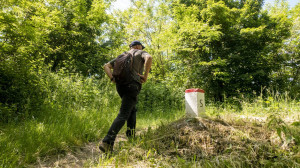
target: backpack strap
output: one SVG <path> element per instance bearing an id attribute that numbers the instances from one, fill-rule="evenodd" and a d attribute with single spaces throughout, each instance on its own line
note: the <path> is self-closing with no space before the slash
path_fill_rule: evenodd
<path id="1" fill-rule="evenodd" d="M 131 54 L 134 56 L 137 51 L 140 51 L 138 49 L 134 49 L 134 50 Z"/>
<path id="2" fill-rule="evenodd" d="M 131 69 L 134 61 L 134 59 L 133 58 L 135 54 L 138 50 L 139 49 L 134 49 L 134 52 L 132 53 L 130 52 L 132 55 L 131 67 Z"/>

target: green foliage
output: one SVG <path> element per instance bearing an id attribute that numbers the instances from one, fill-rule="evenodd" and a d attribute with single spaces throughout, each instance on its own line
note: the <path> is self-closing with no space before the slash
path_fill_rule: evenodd
<path id="1" fill-rule="evenodd" d="M 99 71 L 100 65 L 105 62 L 105 54 L 107 53 L 107 49 L 103 48 L 99 43 L 102 39 L 95 40 L 96 38 L 102 35 L 104 31 L 101 26 L 103 24 L 108 21 L 109 18 L 104 9 L 109 6 L 101 0 L 95 0 L 93 1 L 89 0 L 75 1 L 69 0 L 71 1 L 50 1 L 49 6 L 50 9 L 57 12 L 56 16 L 61 18 L 55 22 L 56 27 L 49 31 L 48 39 L 47 43 L 49 47 L 49 51 L 45 60 L 46 63 L 51 65 L 51 70 L 55 71 L 63 67 L 67 68 L 70 72 L 78 72 L 86 76 L 97 73 L 100 74 Z"/>
<path id="2" fill-rule="evenodd" d="M 182 109 L 184 105 L 184 92 L 182 89 L 170 87 L 164 83 L 160 83 L 151 81 L 149 81 L 145 84 L 144 84 L 140 94 L 139 93 L 139 98 L 138 109 L 144 113 L 152 113 L 156 111 L 160 111 L 165 112 L 169 111 L 171 109 Z"/>
<path id="3" fill-rule="evenodd" d="M 0 29 L 1 35 L 0 37 L 1 53 L 0 57 L 3 64 L 7 64 L 7 61 L 22 62 L 25 67 L 35 66 L 34 68 L 40 67 L 44 68 L 42 63 L 46 63 L 54 71 L 58 70 L 63 67 L 67 68 L 70 72 L 79 72 L 86 76 L 97 73 L 101 74 L 99 70 L 106 59 L 107 50 L 101 46 L 102 39 L 98 38 L 104 34 L 104 32 L 102 24 L 109 21 L 109 16 L 104 12 L 108 4 L 100 0 L 90 1 L 91 0 L 75 1 L 64 1 L 32 2 L 24 0 L 13 2 L 9 1 L 4 4 L 0 13 L 0 20 L 1 24 Z M 96 41 L 97 36 L 98 40 Z"/>
<path id="4" fill-rule="evenodd" d="M 189 9 L 196 13 L 197 22 L 202 25 L 202 29 L 206 30 L 205 36 L 199 36 L 182 34 L 180 43 L 190 42 L 181 52 L 181 57 L 186 61 L 185 66 L 190 72 L 188 87 L 201 87 L 207 90 L 208 94 L 212 96 L 215 100 L 223 100 L 223 95 L 230 96 L 235 96 L 238 91 L 242 93 L 251 93 L 254 89 L 258 94 L 263 86 L 269 87 L 271 81 L 270 74 L 274 71 L 276 71 L 282 62 L 278 57 L 276 53 L 272 54 L 272 50 L 277 50 L 284 38 L 288 37 L 289 27 L 290 23 L 287 17 L 287 14 L 274 17 L 270 17 L 267 12 L 262 10 L 262 1 L 255 1 L 249 0 L 244 3 L 218 1 L 219 2 L 206 1 L 207 6 L 201 6 L 201 8 L 197 8 L 197 3 L 188 6 L 182 5 L 186 10 L 181 10 L 185 12 L 177 12 L 177 19 L 184 21 L 183 14 L 186 14 L 189 19 L 195 15 L 190 14 Z M 195 24 L 179 24 L 179 31 L 184 30 L 195 32 L 201 32 L 200 28 L 194 29 Z M 192 50 L 186 51 L 187 46 Z M 202 9 L 197 12 L 195 9 Z M 201 39 L 201 43 L 197 42 Z M 201 77 L 200 81 L 197 77 Z M 176 6 L 177 11 L 179 7 Z"/>
<path id="5" fill-rule="evenodd" d="M 1 105 L 0 112 L 1 116 L 0 118 L 0 122 L 7 122 L 11 121 L 18 120 L 30 117 L 32 111 L 37 110 L 41 107 L 45 93 L 40 84 L 40 80 L 39 76 L 35 73 L 27 69 L 22 63 L 18 64 L 11 63 L 13 64 L 6 64 L 0 68 L 0 107 Z"/>
<path id="6" fill-rule="evenodd" d="M 243 0 L 239 1 L 227 0 L 132 0 L 130 9 L 123 11 L 115 11 L 110 14 L 106 12 L 111 2 L 107 0 L 69 0 L 63 1 L 51 0 L 45 1 L 9 0 L 0 2 L 0 159 L 0 167 L 24 167 L 41 157 L 63 153 L 86 142 L 99 140 L 117 114 L 120 101 L 113 84 L 108 81 L 103 71 L 102 65 L 122 52 L 128 49 L 128 44 L 133 40 L 141 40 L 145 45 L 147 50 L 154 58 L 150 76 L 139 96 L 138 117 L 141 122 L 139 128 L 145 128 L 151 124 L 156 125 L 161 121 L 171 121 L 183 115 L 184 99 L 184 89 L 192 87 L 203 88 L 206 92 L 207 114 L 214 116 L 225 116 L 229 114 L 262 117 L 269 116 L 269 129 L 275 129 L 280 141 L 289 145 L 296 145 L 295 149 L 288 149 L 294 152 L 299 148 L 299 121 L 293 120 L 290 124 L 285 118 L 296 118 L 299 111 L 299 47 L 299 4 L 290 11 L 286 0 L 279 0 L 266 10 L 262 9 L 264 0 Z M 175 155 L 174 160 L 176 166 L 237 166 L 250 165 L 239 158 L 220 158 L 216 157 L 198 162 L 196 156 L 187 159 L 179 155 Z M 142 144 L 147 146 L 144 158 L 154 162 L 158 151 L 143 139 Z M 283 166 L 280 159 L 273 162 L 263 159 L 256 165 L 271 166 Z M 266 154 L 262 145 L 258 153 Z M 274 155 L 278 152 L 290 158 L 288 154 L 278 150 Z M 175 139 L 172 147 L 178 152 Z M 257 149 L 250 145 L 249 151 Z M 267 90 L 274 90 L 274 94 L 270 94 Z M 171 166 L 163 162 L 161 166 Z M 152 134 L 150 128 L 147 135 Z M 165 132 L 155 133 L 157 136 Z M 127 154 L 122 158 L 126 161 Z M 121 158 L 118 162 L 123 163 Z"/>
<path id="7" fill-rule="evenodd" d="M 292 130 L 289 125 L 284 122 L 279 116 L 278 118 L 278 114 L 273 114 L 269 116 L 268 121 L 268 127 L 276 130 L 277 133 L 281 140 L 288 145 L 292 143 L 300 144 L 300 137 L 297 131 L 292 131 Z M 297 123 L 299 122 L 294 122 L 293 121 L 292 126 L 297 126 Z"/>
<path id="8" fill-rule="evenodd" d="M 134 0 L 131 7 L 123 12 L 119 11 L 114 12 L 118 26 L 119 30 L 122 34 L 119 36 L 127 45 L 121 46 L 123 50 L 128 50 L 128 44 L 134 40 L 141 40 L 145 44 L 146 48 L 145 50 L 152 55 L 154 59 L 151 72 L 155 80 L 163 81 L 166 74 L 168 70 L 168 59 L 172 54 L 171 42 L 173 34 L 170 31 L 171 27 L 175 25 L 171 17 L 170 1 L 166 0 L 161 0 L 157 1 L 151 0 L 148 1 L 144 0 Z"/>
<path id="9" fill-rule="evenodd" d="M 110 4 L 101 0 L 63 1 L 31 1 L 23 0 L 21 1 L 1 1 L 0 22 L 0 105 L 1 122 L 7 122 L 11 120 L 15 120 L 27 118 L 31 116 L 33 112 L 39 110 L 45 98 L 48 96 L 46 90 L 48 89 L 44 82 L 49 68 L 55 73 L 61 69 L 68 72 L 79 73 L 85 76 L 97 75 L 99 77 L 103 76 L 102 65 L 106 62 L 107 58 L 108 49 L 101 46 L 104 32 L 102 24 L 110 20 L 104 9 Z"/>
<path id="10" fill-rule="evenodd" d="M 299 98 L 300 92 L 299 94 L 300 86 L 299 77 L 300 73 L 299 66 L 300 56 L 299 58 L 300 49 L 299 51 L 300 45 L 300 35 L 299 31 L 300 27 L 300 14 L 299 16 L 300 10 L 300 4 L 299 4 L 293 8 L 290 12 L 292 24 L 293 24 L 291 28 L 291 36 L 287 39 L 286 39 L 282 48 L 279 53 L 284 56 L 285 60 L 285 61 L 280 70 L 276 73 L 274 73 L 274 77 L 277 81 L 273 84 L 279 87 L 283 85 L 282 90 L 286 88 L 292 93 L 294 94 L 290 95 L 296 98 Z"/>
<path id="11" fill-rule="evenodd" d="M 297 6 L 290 15 L 286 0 L 278 1 L 272 6 L 268 6 L 268 11 L 262 8 L 264 1 L 260 0 L 233 1 L 221 0 L 216 1 L 208 0 L 173 1 L 163 0 L 159 1 L 139 0 L 134 0 L 129 10 L 113 12 L 118 26 L 113 30 L 119 39 L 123 39 L 123 43 L 128 43 L 133 40 L 140 40 L 146 43 L 146 49 L 154 58 L 151 77 L 154 81 L 164 82 L 181 88 L 200 87 L 207 91 L 207 98 L 211 100 L 223 101 L 225 97 L 234 97 L 240 93 L 252 95 L 254 91 L 258 96 L 263 87 L 279 90 L 282 94 L 287 88 L 297 94 L 298 83 L 297 50 L 297 26 L 292 26 L 297 24 Z M 120 50 L 125 50 L 128 45 L 122 46 Z M 294 45 L 290 45 L 291 38 Z M 292 32 L 293 37 L 289 38 Z"/>
<path id="12" fill-rule="evenodd" d="M 203 88 L 207 91 L 209 99 L 219 100 L 223 101 L 224 94 L 229 97 L 235 96 L 239 93 L 251 94 L 254 91 L 259 94 L 262 87 L 272 87 L 278 89 L 286 87 L 280 83 L 280 78 L 275 77 L 278 72 L 286 60 L 282 54 L 278 54 L 278 50 L 283 44 L 283 40 L 289 36 L 291 22 L 288 16 L 288 8 L 284 5 L 280 7 L 280 12 L 276 14 L 270 10 L 269 13 L 262 9 L 263 1 L 256 1 L 252 0 L 242 1 L 212 1 L 208 0 L 198 1 L 159 1 L 155 3 L 151 1 L 141 0 L 132 1 L 132 7 L 124 12 L 119 11 L 114 14 L 118 19 L 120 31 L 124 32 L 120 37 L 124 38 L 125 42 L 129 43 L 131 40 L 138 39 L 145 42 L 149 53 L 153 55 L 154 61 L 152 71 L 152 79 L 158 81 L 165 81 L 179 87 L 199 87 Z M 287 77 L 283 80 L 287 82 Z M 274 6 L 272 9 L 278 8 Z"/>

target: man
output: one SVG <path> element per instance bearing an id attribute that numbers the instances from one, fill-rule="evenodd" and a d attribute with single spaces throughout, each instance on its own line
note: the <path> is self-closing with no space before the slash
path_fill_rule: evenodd
<path id="1" fill-rule="evenodd" d="M 114 80 L 111 69 L 113 69 L 116 58 L 104 65 L 104 70 L 105 72 L 112 82 L 116 83 L 116 88 L 118 93 L 122 100 L 121 106 L 118 115 L 112 124 L 107 134 L 100 145 L 99 144 L 99 149 L 104 152 L 111 152 L 113 149 L 114 142 L 118 133 L 121 129 L 127 120 L 127 129 L 126 134 L 128 138 L 135 136 L 136 118 L 136 111 L 137 97 L 141 89 L 141 85 L 147 81 L 148 76 L 152 63 L 152 56 L 143 50 L 145 47 L 138 41 L 134 41 L 129 45 L 130 49 L 129 53 L 130 52 L 133 56 L 132 66 L 133 80 L 128 84 L 120 84 Z M 144 66 L 145 64 L 145 71 L 143 75 Z"/>

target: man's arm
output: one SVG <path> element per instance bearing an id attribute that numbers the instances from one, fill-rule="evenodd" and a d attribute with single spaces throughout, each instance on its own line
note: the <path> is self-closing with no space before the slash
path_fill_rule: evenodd
<path id="1" fill-rule="evenodd" d="M 110 63 L 106 63 L 104 66 L 104 70 L 108 77 L 109 77 L 112 82 L 113 80 L 113 78 L 111 69 L 113 69 L 112 65 Z"/>
<path id="2" fill-rule="evenodd" d="M 152 62 L 152 56 L 148 54 L 145 58 L 145 73 L 143 75 L 139 74 L 138 74 L 141 78 L 141 82 L 144 83 L 147 81 L 148 75 L 151 68 Z"/>

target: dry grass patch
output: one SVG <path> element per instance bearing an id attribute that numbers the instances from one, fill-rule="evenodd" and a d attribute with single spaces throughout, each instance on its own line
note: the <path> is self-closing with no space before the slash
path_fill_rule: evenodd
<path id="1" fill-rule="evenodd" d="M 145 159 L 145 157 L 136 157 L 136 155 L 145 155 L 148 150 L 147 158 L 152 158 L 155 165 L 184 166 L 197 166 L 212 167 L 216 166 L 223 167 L 248 167 L 275 166 L 279 167 L 292 166 L 299 166 L 300 161 L 298 157 L 299 153 L 298 147 L 295 143 L 291 143 L 283 148 L 284 143 L 273 130 L 269 129 L 265 123 L 255 122 L 243 119 L 239 119 L 227 121 L 215 118 L 215 119 L 206 118 L 190 119 L 184 118 L 172 123 L 168 125 L 163 125 L 156 129 L 149 129 L 141 135 L 141 138 L 135 147 L 133 145 L 129 152 L 133 158 L 129 160 L 136 158 Z M 156 157 L 165 159 L 155 160 Z M 144 149 L 143 153 L 140 148 Z M 153 156 L 149 157 L 150 153 Z"/>

